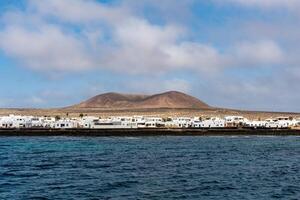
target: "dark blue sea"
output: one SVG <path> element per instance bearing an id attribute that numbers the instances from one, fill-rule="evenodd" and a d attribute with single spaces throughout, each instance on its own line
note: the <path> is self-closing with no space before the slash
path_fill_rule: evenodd
<path id="1" fill-rule="evenodd" d="M 105 138 L 79 137 L 0 137 L 0 199 L 14 200 L 19 199 L 119 199 L 219 199 L 300 199 L 300 137 L 229 137 L 109 137 Z"/>

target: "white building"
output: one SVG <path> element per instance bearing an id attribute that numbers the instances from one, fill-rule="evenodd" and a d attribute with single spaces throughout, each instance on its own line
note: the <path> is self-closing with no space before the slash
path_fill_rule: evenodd
<path id="1" fill-rule="evenodd" d="M 296 119 L 296 127 L 299 127 L 300 125 L 300 119 Z"/>
<path id="2" fill-rule="evenodd" d="M 242 126 L 249 120 L 247 119 L 242 116 L 227 116 L 223 119 L 225 119 L 225 125 L 228 127 L 235 127 Z"/>
<path id="3" fill-rule="evenodd" d="M 98 117 L 90 116 L 86 116 L 84 117 L 77 121 L 79 121 L 79 123 L 78 123 L 80 127 L 85 128 L 92 128 L 94 122 L 99 120 L 99 118 Z"/>
<path id="4" fill-rule="evenodd" d="M 78 122 L 77 126 L 81 128 L 96 129 L 105 129 L 132 128 L 137 128 L 137 124 L 133 118 L 134 117 L 115 117 L 100 119 L 102 118 L 91 116 L 85 116 L 85 117 L 75 120 Z"/>
<path id="5" fill-rule="evenodd" d="M 188 117 L 177 117 L 175 118 L 168 118 L 166 122 L 165 121 L 165 126 L 171 128 L 187 128 L 191 127 L 194 120 L 192 118 Z"/>
<path id="6" fill-rule="evenodd" d="M 207 118 L 201 121 L 202 120 L 196 121 L 194 121 L 192 125 L 192 127 L 197 128 L 224 128 L 225 126 L 225 120 L 223 119 L 221 119 L 217 117 L 210 117 L 208 118 Z"/>
<path id="7" fill-rule="evenodd" d="M 45 127 L 44 124 L 44 118 L 42 117 L 31 117 L 30 122 L 28 126 L 31 128 L 41 128 Z"/>
<path id="8" fill-rule="evenodd" d="M 43 120 L 43 127 L 46 128 L 54 128 L 55 127 L 55 123 L 56 121 L 54 117 L 44 117 Z"/>
<path id="9" fill-rule="evenodd" d="M 54 127 L 54 128 L 59 129 L 67 129 L 74 128 L 78 128 L 78 121 L 73 120 L 69 119 L 61 119 L 57 121 L 56 120 Z"/>
<path id="10" fill-rule="evenodd" d="M 27 128 L 30 123 L 30 117 L 26 116 L 14 115 L 8 115 L 10 116 L 5 116 L 1 117 L 0 122 L 0 127 L 3 128 Z"/>
<path id="11" fill-rule="evenodd" d="M 151 128 L 164 127 L 165 123 L 164 123 L 162 118 L 158 117 L 145 117 L 145 127 L 147 128 Z"/>
<path id="12" fill-rule="evenodd" d="M 145 128 L 146 126 L 146 121 L 144 117 L 142 116 L 134 116 L 133 118 L 133 122 L 136 122 L 137 123 L 137 127 L 140 128 Z"/>
<path id="13" fill-rule="evenodd" d="M 192 118 L 190 117 L 184 117 L 168 118 L 165 120 L 162 118 L 149 116 L 145 117 L 141 116 L 130 116 L 112 117 L 104 119 L 101 119 L 97 117 L 89 116 L 78 118 L 68 118 L 57 120 L 53 117 L 40 117 L 16 115 L 0 116 L 0 128 L 59 128 L 63 129 L 72 128 L 80 128 L 103 129 L 112 129 L 149 128 L 157 128 L 161 127 L 174 128 L 187 128 L 191 127 L 196 128 L 213 128 L 236 127 L 270 128 L 287 128 L 300 126 L 300 119 L 294 119 L 290 117 L 278 117 L 273 119 L 259 120 L 249 120 L 241 116 L 227 116 L 223 119 L 216 117 L 212 117 L 201 119 L 197 117 Z"/>
<path id="14" fill-rule="evenodd" d="M 95 119 L 92 121 L 90 121 L 89 125 L 85 124 L 84 128 L 101 129 L 122 129 L 133 128 L 137 128 L 138 126 L 136 120 L 135 120 L 131 117 L 111 117 L 113 118 L 101 119 Z"/>
<path id="15" fill-rule="evenodd" d="M 5 116 L 1 117 L 0 122 L 1 129 L 2 128 L 13 128 L 14 123 L 13 120 L 13 119 L 11 115 L 9 116 Z"/>
<path id="16" fill-rule="evenodd" d="M 244 125 L 245 127 L 258 128 L 264 128 L 266 127 L 267 121 L 256 120 L 250 121 L 252 120 L 249 120 L 245 122 Z"/>
<path id="17" fill-rule="evenodd" d="M 298 122 L 297 120 L 287 117 L 278 117 L 274 119 L 267 119 L 266 122 L 267 120 L 266 127 L 269 128 L 287 128 L 297 126 Z"/>

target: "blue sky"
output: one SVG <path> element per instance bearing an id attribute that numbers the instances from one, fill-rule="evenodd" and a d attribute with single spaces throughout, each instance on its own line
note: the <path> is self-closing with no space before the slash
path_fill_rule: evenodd
<path id="1" fill-rule="evenodd" d="M 299 0 L 209 0 L 205 1 L 193 0 L 176 1 L 172 0 L 98 0 L 12 0 L 0 2 L 0 81 L 2 91 L 0 95 L 0 107 L 59 107 L 73 104 L 100 93 L 113 91 L 127 93 L 145 93 L 149 94 L 171 90 L 177 90 L 191 94 L 214 106 L 255 110 L 288 111 L 300 112 L 300 95 L 299 91 L 300 71 L 299 63 L 300 17 L 298 11 L 300 4 Z"/>

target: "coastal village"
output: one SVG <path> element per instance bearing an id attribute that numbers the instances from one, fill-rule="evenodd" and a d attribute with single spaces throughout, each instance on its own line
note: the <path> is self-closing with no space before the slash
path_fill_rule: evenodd
<path id="1" fill-rule="evenodd" d="M 200 129 L 245 128 L 278 129 L 295 129 L 300 126 L 300 118 L 286 117 L 279 117 L 264 119 L 250 120 L 242 116 L 226 116 L 222 118 L 218 117 L 169 117 L 165 118 L 152 116 L 132 116 L 106 117 L 104 118 L 92 116 L 85 116 L 81 114 L 77 117 L 72 118 L 67 116 L 63 118 L 59 116 L 54 117 L 46 116 L 43 117 L 33 116 L 12 115 L 0 116 L 0 128 L 3 129 L 128 129 L 151 128 L 188 129 L 186 128 Z"/>

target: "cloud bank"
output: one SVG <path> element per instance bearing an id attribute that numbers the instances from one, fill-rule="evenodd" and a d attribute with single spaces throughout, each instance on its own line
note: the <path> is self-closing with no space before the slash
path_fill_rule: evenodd
<path id="1" fill-rule="evenodd" d="M 30 0 L 24 10 L 6 12 L 2 17 L 3 27 L 0 31 L 0 48 L 9 56 L 17 60 L 26 67 L 36 70 L 54 72 L 60 71 L 71 72 L 99 69 L 131 74 L 164 73 L 171 71 L 178 71 L 187 70 L 199 73 L 217 73 L 229 67 L 251 64 L 255 66 L 278 63 L 282 61 L 282 51 L 279 45 L 274 41 L 256 41 L 252 44 L 245 42 L 236 44 L 222 52 L 211 44 L 196 42 L 189 39 L 191 32 L 184 25 L 171 22 L 163 24 L 152 23 L 145 17 L 139 15 L 130 9 L 126 3 L 106 4 L 91 0 L 47 0 L 43 1 L 35 0 Z"/>

